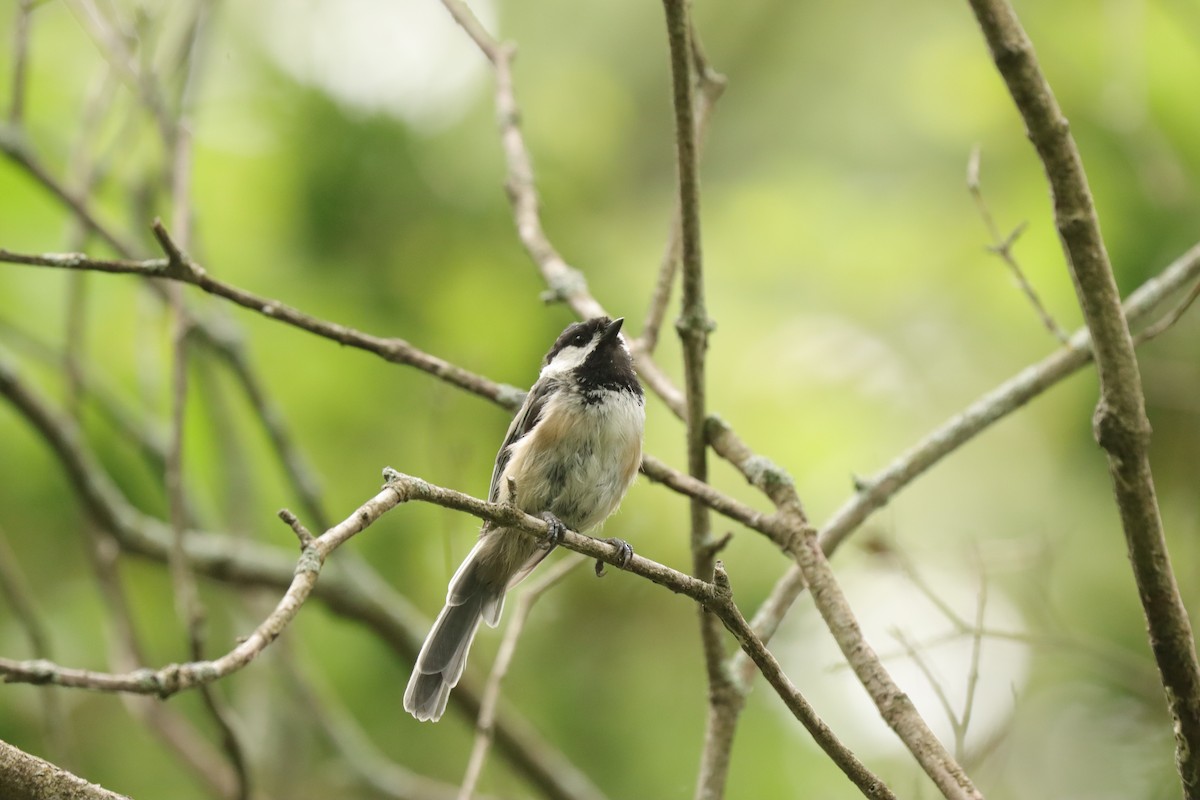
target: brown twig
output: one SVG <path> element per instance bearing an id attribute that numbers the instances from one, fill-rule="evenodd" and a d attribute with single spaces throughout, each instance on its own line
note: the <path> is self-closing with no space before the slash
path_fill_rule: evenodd
<path id="1" fill-rule="evenodd" d="M 154 733 L 157 741 L 171 752 L 219 797 L 232 799 L 238 795 L 239 781 L 232 768 L 177 708 L 160 702 L 157 698 L 122 693 L 122 700 L 128 711 Z M 118 559 L 119 547 L 112 537 L 100 530 L 93 520 L 89 519 L 84 522 L 89 538 L 88 549 L 109 621 L 111 648 L 110 662 L 116 671 L 133 672 L 147 662 L 133 622 L 133 614 L 121 584 Z"/>
<path id="2" fill-rule="evenodd" d="M 525 588 L 518 600 L 508 623 L 484 690 L 479 715 L 476 722 L 476 734 L 463 779 L 457 795 L 457 800 L 472 800 L 492 742 L 496 708 L 499 700 L 501 687 L 516 651 L 517 644 L 533 606 L 541 596 L 587 559 L 576 552 L 561 560 L 551 569 L 539 574 L 538 579 Z"/>
<path id="3" fill-rule="evenodd" d="M 307 715 L 315 722 L 335 749 L 337 756 L 357 775 L 361 782 L 382 795 L 397 800 L 457 800 L 458 786 L 426 777 L 394 761 L 380 750 L 345 707 L 332 698 L 332 692 L 295 663 L 297 659 L 285 640 L 276 646 L 276 655 L 284 654 L 284 670 Z M 489 796 L 480 795 L 475 800 L 497 800 Z"/>
<path id="4" fill-rule="evenodd" d="M 4 532 L 0 528 L 0 595 L 7 601 L 11 618 L 24 633 L 33 656 L 38 659 L 47 659 L 53 657 L 50 636 L 37 609 L 34 595 Z M 69 729 L 59 693 L 55 691 L 47 691 L 40 699 L 44 714 L 43 725 L 52 754 L 59 763 L 70 763 L 70 750 Z"/>
<path id="5" fill-rule="evenodd" d="M 0 672 L 5 681 L 57 685 L 102 691 L 157 695 L 164 698 L 181 691 L 212 683 L 245 667 L 266 649 L 294 618 L 313 590 L 325 560 L 338 547 L 401 502 L 402 498 L 390 488 L 385 488 L 361 506 L 344 521 L 324 533 L 305 549 L 296 565 L 294 577 L 288 589 L 269 616 L 249 635 L 230 651 L 216 659 L 169 665 L 157 670 L 145 669 L 116 674 L 63 667 L 44 661 L 17 661 L 0 657 Z"/>
<path id="6" fill-rule="evenodd" d="M 1012 251 L 1014 244 L 1025 228 L 1025 223 L 1021 223 L 1007 236 L 1002 235 L 990 211 L 982 192 L 980 180 L 980 169 L 981 151 L 977 145 L 972 150 L 968 160 L 967 175 L 967 187 L 973 199 L 992 240 L 992 245 L 987 249 L 1005 263 L 1019 287 L 1038 315 L 1044 327 L 1061 342 L 1066 343 L 1069 337 L 1042 303 L 1036 291 L 1029 282 Z"/>
<path id="7" fill-rule="evenodd" d="M 207 292 L 274 319 L 344 345 L 370 352 L 390 362 L 416 367 L 462 389 L 510 407 L 519 405 L 522 392 L 513 388 L 488 381 L 464 369 L 417 349 L 402 339 L 378 337 L 310 316 L 280 302 L 254 294 L 214 278 L 191 258 L 134 260 L 126 259 L 92 259 L 80 254 L 21 255 L 0 248 L 0 261 L 61 269 L 80 269 L 167 279 L 189 283 Z M 166 229 L 159 225 L 155 231 L 164 249 L 176 247 Z"/>
<path id="8" fill-rule="evenodd" d="M 1134 347 L 1100 229 L 1084 167 L 1067 122 L 1041 70 L 1028 37 L 1007 0 L 970 0 L 971 7 L 1042 163 L 1052 191 L 1055 221 L 1086 324 L 1093 338 L 1101 395 L 1093 421 L 1093 433 L 1106 455 L 1133 571 L 1147 624 L 1151 649 L 1157 662 L 1176 736 L 1176 764 L 1187 798 L 1200 797 L 1200 669 L 1191 624 L 1178 589 L 1167 548 L 1148 456 L 1150 429 Z"/>
<path id="9" fill-rule="evenodd" d="M 715 566 L 715 585 L 722 589 L 719 595 L 719 608 L 714 609 L 728 629 L 738 641 L 747 657 L 759 670 L 796 718 L 809 732 L 818 745 L 867 798 L 895 798 L 886 784 L 870 772 L 836 736 L 818 716 L 813 708 L 790 681 L 773 655 L 749 625 L 733 602 L 728 577 L 720 561 Z"/>
<path id="10" fill-rule="evenodd" d="M 815 530 L 809 529 L 801 538 L 800 565 L 814 602 L 847 661 L 875 704 L 884 720 L 894 731 L 947 800 L 981 800 L 983 796 L 954 758 L 937 739 L 908 697 L 894 682 L 865 638 L 829 567 Z"/>
<path id="11" fill-rule="evenodd" d="M 638 350 L 650 356 L 656 348 L 660 330 L 665 317 L 682 252 L 682 232 L 679 200 L 676 196 L 668 232 L 668 236 L 643 325 L 637 341 Z M 703 146 L 714 106 L 726 88 L 726 78 L 709 65 L 693 21 L 689 23 L 695 90 L 694 126 L 697 152 Z"/>
<path id="12" fill-rule="evenodd" d="M 173 279 L 195 284 L 211 293 L 262 313 L 271 318 L 334 341 L 363 349 L 394 363 L 408 364 L 510 410 L 519 407 L 524 395 L 521 389 L 498 383 L 419 350 L 403 340 L 379 338 L 333 323 L 311 317 L 273 300 L 261 297 L 208 277 L 202 267 L 186 258 L 184 268 L 172 267 L 169 259 L 130 260 L 120 259 L 96 259 L 80 254 L 19 254 L 0 248 L 0 262 L 72 270 L 83 270 Z M 684 495 L 700 498 L 716 511 L 778 540 L 780 536 L 771 516 L 754 510 L 715 489 L 671 468 L 659 460 L 647 455 L 642 468 L 648 477 Z M 302 499 L 308 498 L 305 509 L 317 519 L 322 517 L 315 487 L 299 455 L 292 446 L 285 430 L 280 429 L 270 436 L 279 438 L 276 450 L 297 485 L 310 487 L 301 491 Z M 239 356 L 239 347 L 223 347 L 220 352 L 231 355 L 235 372 L 251 399 L 261 396 L 264 419 L 278 421 L 278 415 L 255 388 L 257 384 Z M 768 463 L 763 460 L 754 474 L 767 483 L 777 480 Z M 171 241 L 165 229 L 161 229 L 167 243 Z M 708 429 L 715 427 L 710 416 Z"/>

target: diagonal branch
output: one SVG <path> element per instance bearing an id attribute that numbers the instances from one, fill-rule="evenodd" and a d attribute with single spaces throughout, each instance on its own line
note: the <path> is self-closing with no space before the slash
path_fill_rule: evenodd
<path id="1" fill-rule="evenodd" d="M 1101 394 L 1093 421 L 1093 433 L 1107 456 L 1111 479 L 1153 651 L 1174 724 L 1177 766 L 1187 798 L 1200 797 L 1200 669 L 1191 625 L 1172 570 L 1149 461 L 1150 426 L 1146 415 L 1140 373 L 1128 324 L 1120 300 L 1083 164 L 1066 120 L 1038 64 L 1031 42 L 1007 0 L 971 0 L 971 5 L 999 71 L 1023 119 L 1028 134 L 1045 169 L 1052 192 L 1055 221 L 1083 314 L 1093 340 Z"/>
<path id="2" fill-rule="evenodd" d="M 4 787 L 6 800 L 42 800 L 49 797 L 73 800 L 131 800 L 127 796 L 105 789 L 40 758 L 29 754 L 0 739 L 0 786 Z"/>
<path id="3" fill-rule="evenodd" d="M 341 344 L 370 352 L 390 362 L 413 366 L 467 391 L 507 406 L 518 406 L 521 392 L 481 378 L 468 371 L 418 349 L 401 339 L 378 337 L 308 315 L 290 306 L 239 288 L 213 277 L 201 266 L 187 257 L 139 260 L 125 259 L 92 259 L 80 254 L 57 254 L 23 255 L 0 249 L 0 261 L 35 266 L 68 269 L 81 269 L 120 274 L 132 274 L 155 278 L 163 278 L 189 283 L 209 293 L 261 314 Z M 160 225 L 156 230 L 165 248 L 173 247 L 170 237 Z"/>
<path id="4" fill-rule="evenodd" d="M 801 568 L 816 606 L 847 661 L 875 704 L 884 720 L 910 751 L 947 800 L 982 800 L 983 796 L 962 768 L 931 731 L 909 698 L 892 679 L 865 638 L 829 566 L 815 531 L 811 528 L 801 537 L 802 545 L 798 550 Z"/>
<path id="5" fill-rule="evenodd" d="M 510 410 L 520 405 L 524 396 L 524 390 L 496 382 L 420 350 L 404 340 L 378 337 L 335 323 L 315 318 L 272 299 L 259 296 L 210 277 L 202 267 L 189 259 L 181 267 L 171 267 L 171 259 L 130 260 L 126 259 L 96 259 L 80 254 L 19 254 L 0 248 L 0 262 L 69 270 L 84 270 L 178 280 L 198 285 L 213 294 L 259 312 L 270 318 L 331 340 L 370 352 L 388 361 L 413 366 L 438 378 Z M 775 518 L 743 504 L 705 483 L 699 482 L 647 454 L 641 469 L 649 478 L 681 494 L 699 498 L 716 511 L 770 537 L 779 544 L 782 540 Z M 274 429 L 271 438 L 281 459 L 298 485 L 311 487 L 302 491 L 302 496 L 314 519 L 319 521 L 323 516 L 312 512 L 319 509 L 310 479 L 305 480 L 303 465 L 282 428 L 273 424 L 274 416 L 252 377 L 237 346 L 219 347 L 218 352 L 228 358 L 236 376 L 257 408 L 260 402 Z M 151 441 L 156 455 L 160 447 Z M 44 356 L 43 347 L 37 353 Z"/>
<path id="6" fill-rule="evenodd" d="M 1032 285 L 1029 281 L 1012 251 L 1013 246 L 1025 227 L 1023 222 L 1007 236 L 1003 236 L 993 217 L 983 194 L 980 179 L 981 150 L 977 145 L 971 152 L 968 162 L 967 175 L 967 187 L 992 240 L 992 244 L 987 250 L 1000 258 L 1008 268 L 1018 286 L 1033 307 L 1044 327 L 1061 342 L 1066 343 L 1069 337 L 1046 308 Z"/>
<path id="7" fill-rule="evenodd" d="M 861 482 L 861 490 L 841 506 L 821 528 L 820 539 L 824 552 L 829 556 L 873 514 L 911 483 L 953 452 L 993 425 L 1088 364 L 1092 358 L 1091 339 L 1086 329 L 1079 329 L 1071 336 L 1069 345 L 1056 351 L 1041 361 L 1028 367 L 984 395 L 900 455 L 881 472 Z M 1148 280 L 1128 297 L 1124 312 L 1133 323 L 1146 322 L 1184 287 L 1200 278 L 1200 243 L 1197 243 L 1156 276 Z M 752 620 L 755 631 L 769 640 L 796 598 L 805 588 L 803 573 L 795 566 L 782 576 Z M 752 667 L 738 656 L 737 672 L 744 677 Z"/>

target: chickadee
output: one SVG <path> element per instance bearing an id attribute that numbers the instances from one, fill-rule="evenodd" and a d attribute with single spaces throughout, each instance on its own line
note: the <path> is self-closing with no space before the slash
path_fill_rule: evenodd
<path id="1" fill-rule="evenodd" d="M 457 684 L 481 619 L 494 628 L 498 624 L 506 593 L 544 559 L 566 528 L 583 533 L 602 522 L 617 508 L 634 479 L 640 465 L 644 422 L 644 397 L 627 346 L 620 336 L 623 320 L 602 317 L 567 326 L 546 355 L 541 372 L 511 424 L 496 459 L 488 497 L 491 502 L 511 503 L 527 513 L 541 516 L 550 525 L 551 535 L 541 542 L 520 531 L 484 522 L 478 541 L 450 581 L 446 601 L 420 651 L 404 696 L 404 709 L 420 720 L 436 721 L 443 715 L 450 690 Z M 626 543 L 610 539 L 621 547 L 627 560 L 633 553 Z"/>

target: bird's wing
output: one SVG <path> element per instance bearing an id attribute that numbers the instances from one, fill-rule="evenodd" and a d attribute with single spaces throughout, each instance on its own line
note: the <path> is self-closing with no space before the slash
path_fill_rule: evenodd
<path id="1" fill-rule="evenodd" d="M 488 496 L 490 502 L 498 502 L 501 476 L 511 456 L 511 447 L 525 436 L 536 426 L 545 405 L 554 388 L 554 380 L 543 379 L 536 382 L 527 393 L 525 401 L 512 420 L 503 443 L 497 454 Z"/>

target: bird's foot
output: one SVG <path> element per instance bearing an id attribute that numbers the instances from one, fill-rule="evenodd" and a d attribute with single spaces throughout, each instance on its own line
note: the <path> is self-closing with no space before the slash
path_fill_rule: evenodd
<path id="1" fill-rule="evenodd" d="M 620 553 L 617 566 L 622 569 L 626 568 L 629 564 L 633 557 L 633 548 L 624 540 L 617 538 L 609 538 L 601 540 L 617 548 Z M 595 565 L 595 573 L 597 577 L 602 577 L 605 573 L 605 564 L 602 560 L 597 559 Z"/>
<path id="2" fill-rule="evenodd" d="M 556 517 L 553 513 L 546 511 L 541 514 L 540 518 L 547 524 L 548 528 L 547 532 L 544 537 L 540 540 L 539 545 L 544 549 L 551 550 L 563 540 L 567 528 L 563 522 Z"/>

